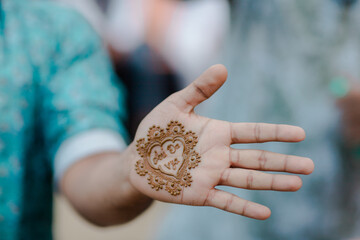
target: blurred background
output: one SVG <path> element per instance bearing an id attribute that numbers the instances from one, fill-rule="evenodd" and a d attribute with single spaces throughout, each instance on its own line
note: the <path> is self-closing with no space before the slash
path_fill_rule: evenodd
<path id="1" fill-rule="evenodd" d="M 299 125 L 307 131 L 307 140 L 300 144 L 264 144 L 261 148 L 282 153 L 306 156 L 314 160 L 316 167 L 314 174 L 304 179 L 304 187 L 297 193 L 248 192 L 243 190 L 227 189 L 242 197 L 270 206 L 273 212 L 269 220 L 261 222 L 222 212 L 216 209 L 173 206 L 158 202 L 136 220 L 123 226 L 106 229 L 95 228 L 81 221 L 61 197 L 57 197 L 55 209 L 55 239 L 240 239 L 311 239 L 354 239 L 360 237 L 360 84 L 360 4 L 355 0 L 236 0 L 232 1 L 220 0 L 60 0 L 61 4 L 77 9 L 88 19 L 106 44 L 118 75 L 128 89 L 129 132 L 133 135 L 141 119 L 155 106 L 171 93 L 182 88 L 195 79 L 201 72 L 214 63 L 223 63 L 229 68 L 229 80 L 216 96 L 196 110 L 201 114 L 223 120 L 280 123 Z M 238 148 L 260 148 L 258 145 L 244 146 Z"/>

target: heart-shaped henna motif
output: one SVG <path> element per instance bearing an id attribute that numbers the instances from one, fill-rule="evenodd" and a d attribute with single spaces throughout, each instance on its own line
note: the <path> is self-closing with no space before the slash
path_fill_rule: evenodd
<path id="1" fill-rule="evenodd" d="M 147 142 L 144 138 L 137 140 L 137 150 L 141 158 L 135 165 L 136 172 L 141 176 L 148 175 L 148 182 L 152 188 L 157 190 L 165 188 L 170 194 L 175 196 L 180 194 L 182 187 L 186 187 L 191 186 L 192 178 L 189 171 L 197 166 L 201 160 L 200 161 L 200 156 L 194 149 L 197 143 L 197 136 L 191 131 L 185 132 L 183 125 L 177 121 L 171 121 L 167 126 L 166 131 L 158 126 L 154 126 L 149 129 L 147 137 Z"/>
<path id="2" fill-rule="evenodd" d="M 165 140 L 161 145 L 158 143 L 153 143 L 150 149 L 149 158 L 149 163 L 152 168 L 160 170 L 163 174 L 171 175 L 176 177 L 179 170 L 184 162 L 183 155 L 185 149 L 185 145 L 182 139 L 178 139 L 176 140 Z"/>

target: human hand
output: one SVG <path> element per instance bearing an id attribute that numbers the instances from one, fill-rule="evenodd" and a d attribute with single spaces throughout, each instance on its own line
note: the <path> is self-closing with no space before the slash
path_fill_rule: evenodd
<path id="1" fill-rule="evenodd" d="M 288 142 L 298 142 L 304 140 L 305 134 L 301 128 L 287 125 L 279 125 L 260 123 L 233 123 L 211 119 L 197 115 L 194 111 L 195 107 L 215 93 L 227 79 L 227 72 L 224 66 L 217 65 L 208 69 L 196 80 L 186 88 L 170 96 L 155 108 L 142 122 L 137 131 L 135 140 L 130 146 L 132 154 L 130 180 L 134 188 L 151 198 L 166 202 L 199 206 L 210 206 L 234 213 L 257 219 L 267 219 L 271 214 L 268 208 L 259 204 L 245 200 L 228 192 L 216 189 L 216 186 L 222 185 L 253 190 L 297 191 L 302 185 L 301 179 L 297 176 L 265 173 L 261 171 L 275 171 L 302 174 L 310 174 L 314 167 L 312 160 L 301 157 L 280 154 L 258 150 L 239 150 L 231 148 L 230 144 L 249 143 L 259 143 L 271 141 Z"/>

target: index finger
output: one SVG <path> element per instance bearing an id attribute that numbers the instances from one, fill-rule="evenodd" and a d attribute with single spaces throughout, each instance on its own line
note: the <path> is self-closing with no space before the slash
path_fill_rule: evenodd
<path id="1" fill-rule="evenodd" d="M 260 143 L 272 141 L 289 142 L 297 142 L 305 140 L 305 131 L 301 128 L 296 126 L 280 124 L 254 123 L 230 123 L 231 143 Z"/>

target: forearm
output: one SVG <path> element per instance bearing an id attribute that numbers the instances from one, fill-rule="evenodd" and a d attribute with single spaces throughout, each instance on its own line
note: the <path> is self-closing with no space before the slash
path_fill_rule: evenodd
<path id="1" fill-rule="evenodd" d="M 129 180 L 129 173 L 132 160 L 135 156 L 132 150 L 132 144 L 122 153 L 105 153 L 92 156 L 84 159 L 73 165 L 65 174 L 61 182 L 61 190 L 73 206 L 81 215 L 94 224 L 102 226 L 107 226 L 126 222 L 134 218 L 145 210 L 151 204 L 152 200 L 135 189 L 131 184 Z"/>

